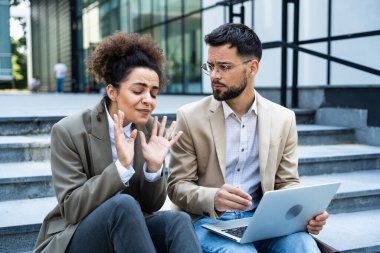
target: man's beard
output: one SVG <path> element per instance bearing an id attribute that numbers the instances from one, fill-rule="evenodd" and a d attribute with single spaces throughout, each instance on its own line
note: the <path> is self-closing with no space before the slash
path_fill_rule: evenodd
<path id="1" fill-rule="evenodd" d="M 229 87 L 228 89 L 227 85 L 224 84 L 217 81 L 213 83 L 218 84 L 220 84 L 227 88 L 227 91 L 223 92 L 219 90 L 213 90 L 213 95 L 215 99 L 219 101 L 223 101 L 233 99 L 239 96 L 247 86 L 247 78 L 244 76 L 240 86 L 236 87 Z"/>

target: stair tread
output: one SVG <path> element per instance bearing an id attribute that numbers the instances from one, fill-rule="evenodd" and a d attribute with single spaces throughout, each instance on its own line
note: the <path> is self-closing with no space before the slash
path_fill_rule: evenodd
<path id="1" fill-rule="evenodd" d="M 23 178 L 32 177 L 51 176 L 51 168 L 50 161 L 32 162 L 34 161 L 30 162 L 26 162 L 8 163 L 0 163 L 0 182 L 13 178 Z"/>
<path id="2" fill-rule="evenodd" d="M 376 209 L 374 210 L 364 211 L 349 213 L 331 214 L 326 224 L 320 234 L 315 237 L 335 248 L 342 251 L 346 250 L 361 249 L 372 247 L 376 247 L 378 251 L 380 247 L 380 229 L 378 228 L 380 224 L 380 209 Z"/>
<path id="3" fill-rule="evenodd" d="M 353 128 L 346 127 L 330 126 L 325 125 L 307 124 L 297 124 L 297 129 L 298 133 L 309 132 L 327 132 L 346 131 L 353 131 Z"/>
<path id="4" fill-rule="evenodd" d="M 300 179 L 301 184 L 306 185 L 321 184 L 335 182 L 340 182 L 341 184 L 339 188 L 337 193 L 336 198 L 351 196 L 361 196 L 375 194 L 380 194 L 380 169 L 376 170 L 367 170 L 350 172 L 319 175 L 307 176 L 301 176 Z"/>
<path id="5" fill-rule="evenodd" d="M 0 220 L 0 231 L 8 227 L 14 227 L 35 224 L 41 224 L 44 218 L 50 210 L 52 210 L 57 203 L 56 197 L 46 197 L 44 198 L 29 199 L 6 201 L 0 202 L 0 217 L 2 217 Z"/>
<path id="6" fill-rule="evenodd" d="M 361 144 L 337 144 L 333 145 L 320 145 L 306 146 L 302 145 L 298 146 L 298 153 L 300 161 L 309 159 L 320 158 L 329 158 L 344 157 L 346 158 L 358 156 L 380 156 L 380 147 Z"/>
<path id="7" fill-rule="evenodd" d="M 33 143 L 44 144 L 50 144 L 50 135 L 45 135 L 47 134 L 43 135 L 34 135 L 14 136 L 0 136 L 0 146 L 8 145 L 21 144 L 29 144 Z"/>

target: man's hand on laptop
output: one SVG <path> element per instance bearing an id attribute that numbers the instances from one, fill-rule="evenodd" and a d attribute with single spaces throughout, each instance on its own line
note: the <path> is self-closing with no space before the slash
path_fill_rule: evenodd
<path id="1" fill-rule="evenodd" d="M 225 184 L 217 191 L 214 201 L 215 210 L 221 212 L 227 211 L 228 210 L 239 211 L 243 211 L 245 210 L 252 205 L 252 197 L 247 193 L 231 185 Z"/>
<path id="2" fill-rule="evenodd" d="M 326 224 L 327 218 L 328 220 L 329 214 L 325 211 L 317 215 L 312 219 L 310 219 L 307 225 L 307 229 L 309 233 L 314 234 L 319 234 L 325 224 Z"/>

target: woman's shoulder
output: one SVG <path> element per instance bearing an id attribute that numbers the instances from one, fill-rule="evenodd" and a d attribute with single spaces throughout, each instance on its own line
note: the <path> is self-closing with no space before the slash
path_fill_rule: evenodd
<path id="1" fill-rule="evenodd" d="M 97 104 L 95 107 L 86 109 L 82 111 L 75 113 L 65 117 L 56 123 L 52 128 L 62 128 L 70 132 L 86 131 L 90 132 L 92 128 L 92 124 L 95 122 L 98 123 L 102 121 L 107 121 L 106 113 L 103 109 L 101 104 Z"/>

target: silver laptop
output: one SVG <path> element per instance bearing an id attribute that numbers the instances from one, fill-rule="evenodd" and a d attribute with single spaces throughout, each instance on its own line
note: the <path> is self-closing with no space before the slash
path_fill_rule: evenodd
<path id="1" fill-rule="evenodd" d="M 301 231 L 306 231 L 306 225 L 309 220 L 317 214 L 327 209 L 329 204 L 340 186 L 339 182 L 326 184 L 309 186 L 304 186 L 267 192 L 263 196 L 253 216 L 253 217 L 220 222 L 203 224 L 203 227 L 223 236 L 240 243 L 249 243 L 255 241 L 282 236 Z"/>

